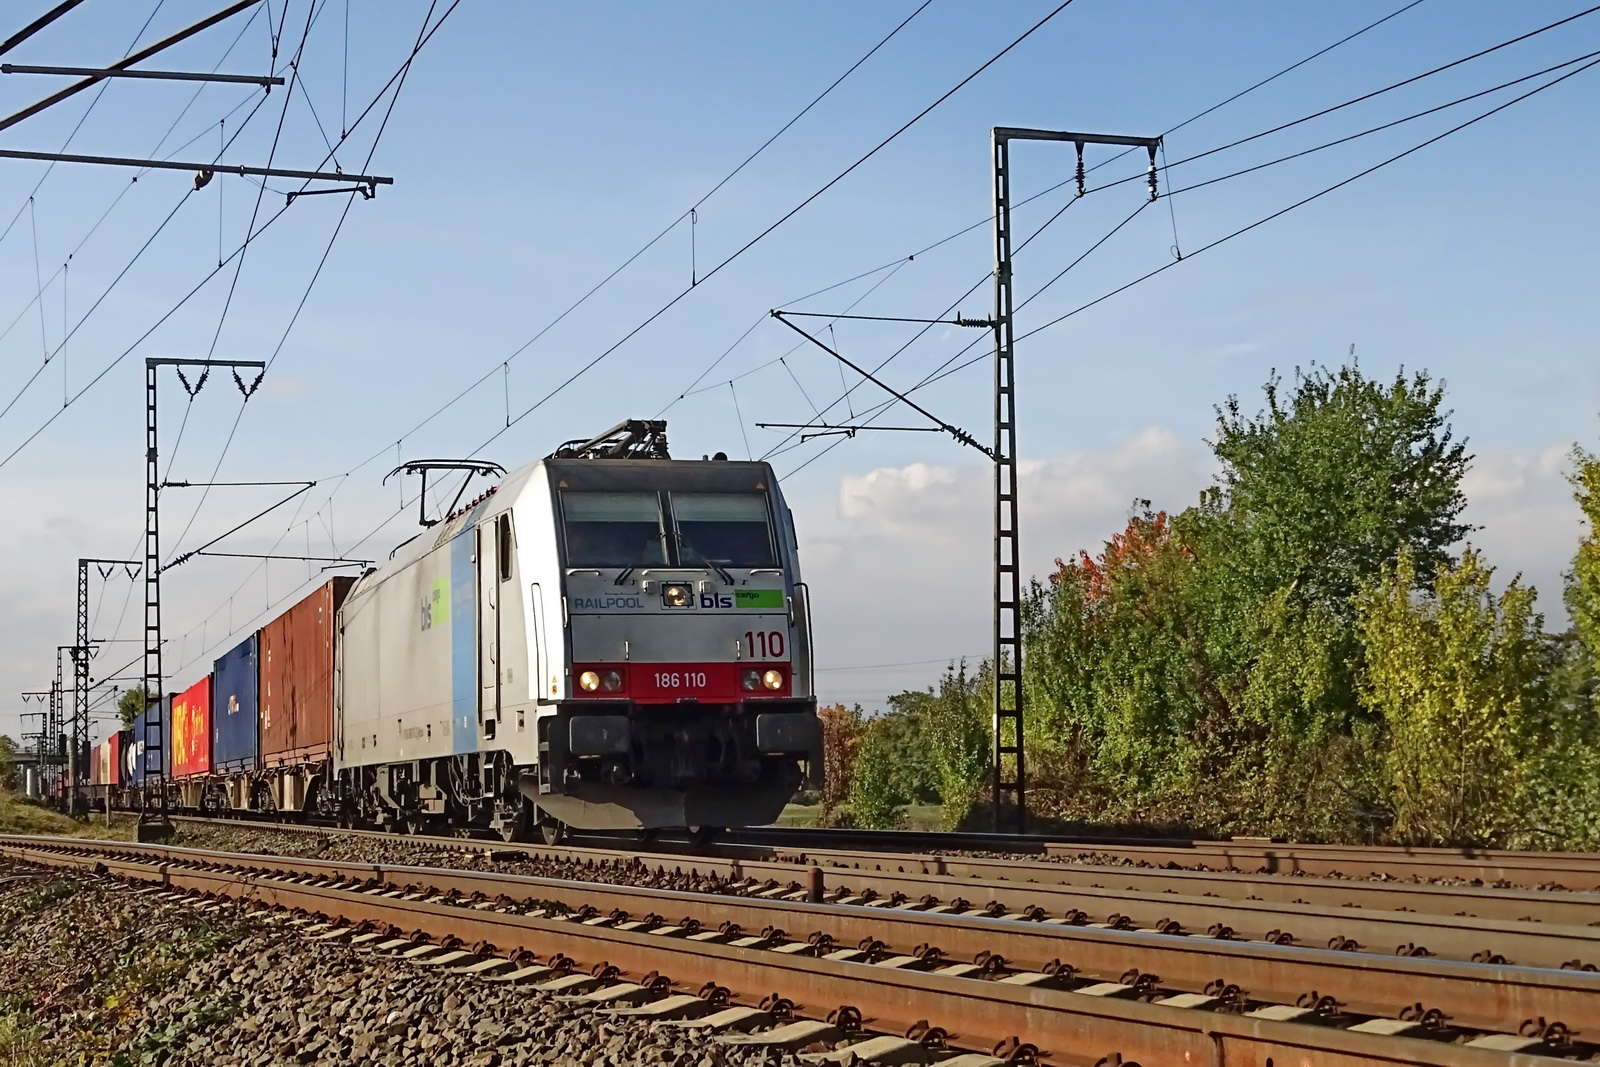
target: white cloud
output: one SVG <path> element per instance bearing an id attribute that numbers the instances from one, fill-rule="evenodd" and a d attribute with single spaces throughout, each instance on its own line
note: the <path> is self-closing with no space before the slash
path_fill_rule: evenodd
<path id="1" fill-rule="evenodd" d="M 1506 583 L 1518 572 L 1540 591 L 1539 604 L 1552 628 L 1564 628 L 1567 618 L 1561 598 L 1564 571 L 1569 567 L 1581 533 L 1581 517 L 1566 477 L 1570 470 L 1570 444 L 1556 444 L 1535 453 L 1496 449 L 1480 451 L 1462 485 L 1468 501 L 1465 520 L 1479 527 L 1469 538 L 1498 569 L 1497 578 Z"/>
<path id="2" fill-rule="evenodd" d="M 802 553 L 815 607 L 820 666 L 829 668 L 985 654 L 991 640 L 992 470 L 986 465 L 949 468 L 919 463 L 843 477 L 839 484 L 833 517 L 801 514 Z M 1025 573 L 1041 576 L 1053 568 L 1053 559 L 1097 548 L 1124 525 L 1136 497 L 1150 499 L 1155 507 L 1180 511 L 1209 480 L 1209 456 L 1201 442 L 1186 443 L 1168 428 L 1151 427 L 1109 449 L 1019 463 L 1020 531 Z M 823 698 L 869 701 L 906 686 L 925 684 L 939 672 L 937 664 L 913 664 L 876 672 L 827 672 L 819 677 Z"/>

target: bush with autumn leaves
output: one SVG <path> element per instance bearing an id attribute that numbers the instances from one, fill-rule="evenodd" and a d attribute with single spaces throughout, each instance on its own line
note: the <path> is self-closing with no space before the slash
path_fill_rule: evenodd
<path id="1" fill-rule="evenodd" d="M 1031 808 L 1048 819 L 1207 833 L 1281 834 L 1303 839 L 1600 848 L 1600 723 L 1595 697 L 1600 648 L 1600 457 L 1574 449 L 1571 478 L 1587 524 L 1563 590 L 1571 628 L 1550 633 L 1531 585 L 1501 578 L 1469 541 L 1461 483 L 1472 459 L 1449 425 L 1442 387 L 1422 372 L 1377 381 L 1348 366 L 1268 379 L 1262 410 L 1248 415 L 1236 397 L 1219 408 L 1211 445 L 1220 467 L 1216 482 L 1193 506 L 1174 514 L 1139 500 L 1126 527 L 1095 553 L 1081 552 L 1031 588 L 1024 628 Z M 987 664 L 974 674 L 953 670 L 934 691 L 892 697 L 890 714 L 825 731 L 851 747 L 849 784 L 832 802 L 862 825 L 890 824 L 917 787 L 944 804 L 950 826 L 982 806 L 988 697 Z"/>

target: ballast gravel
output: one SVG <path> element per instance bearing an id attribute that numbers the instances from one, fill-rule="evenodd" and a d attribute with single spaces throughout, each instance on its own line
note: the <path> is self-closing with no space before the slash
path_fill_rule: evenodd
<path id="1" fill-rule="evenodd" d="M 682 1029 L 617 1018 L 522 987 L 495 985 L 334 944 L 313 942 L 257 911 L 229 907 L 203 914 L 190 905 L 143 894 L 107 880 L 8 867 L 0 877 L 0 1062 L 26 1067 L 62 1067 L 81 1064 L 247 1067 L 412 1064 L 429 1067 L 588 1067 L 776 1067 L 798 1063 L 793 1055 L 765 1049 L 730 1048 Z"/>
<path id="2" fill-rule="evenodd" d="M 236 1067 L 266 1063 L 308 1065 L 412 1063 L 440 1067 L 520 1067 L 538 1064 L 609 1067 L 725 1067 L 792 1062 L 792 1058 L 726 1049 L 679 1030 L 620 1020 L 525 989 L 497 986 L 345 948 L 314 946 L 281 931 L 262 931 L 243 938 L 233 950 L 196 965 L 143 1011 L 140 1022 L 150 1030 L 183 1029 L 188 1018 L 219 1002 L 232 1006 L 227 1018 L 193 1032 L 171 1063 L 200 1063 Z"/>

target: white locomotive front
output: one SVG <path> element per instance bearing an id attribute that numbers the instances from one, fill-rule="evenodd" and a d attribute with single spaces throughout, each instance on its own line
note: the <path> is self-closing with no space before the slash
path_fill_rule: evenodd
<path id="1" fill-rule="evenodd" d="M 339 790 L 350 818 L 382 822 L 488 824 L 511 836 L 532 826 L 608 829 L 756 825 L 773 821 L 805 778 L 821 775 L 820 734 L 812 685 L 807 594 L 799 569 L 793 525 L 770 467 L 766 463 L 665 458 L 664 424 L 633 422 L 512 473 L 493 491 L 399 550 L 391 564 L 362 578 L 340 611 L 336 744 Z"/>

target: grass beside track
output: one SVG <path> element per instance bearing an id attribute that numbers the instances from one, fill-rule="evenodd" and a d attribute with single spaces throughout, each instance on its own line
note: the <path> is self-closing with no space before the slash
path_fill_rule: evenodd
<path id="1" fill-rule="evenodd" d="M 132 840 L 135 832 L 133 823 L 127 819 L 114 817 L 111 826 L 107 828 L 104 813 L 91 815 L 85 819 L 74 819 L 32 801 L 13 791 L 0 790 L 0 832 L 18 834 L 37 834 L 117 840 Z"/>

